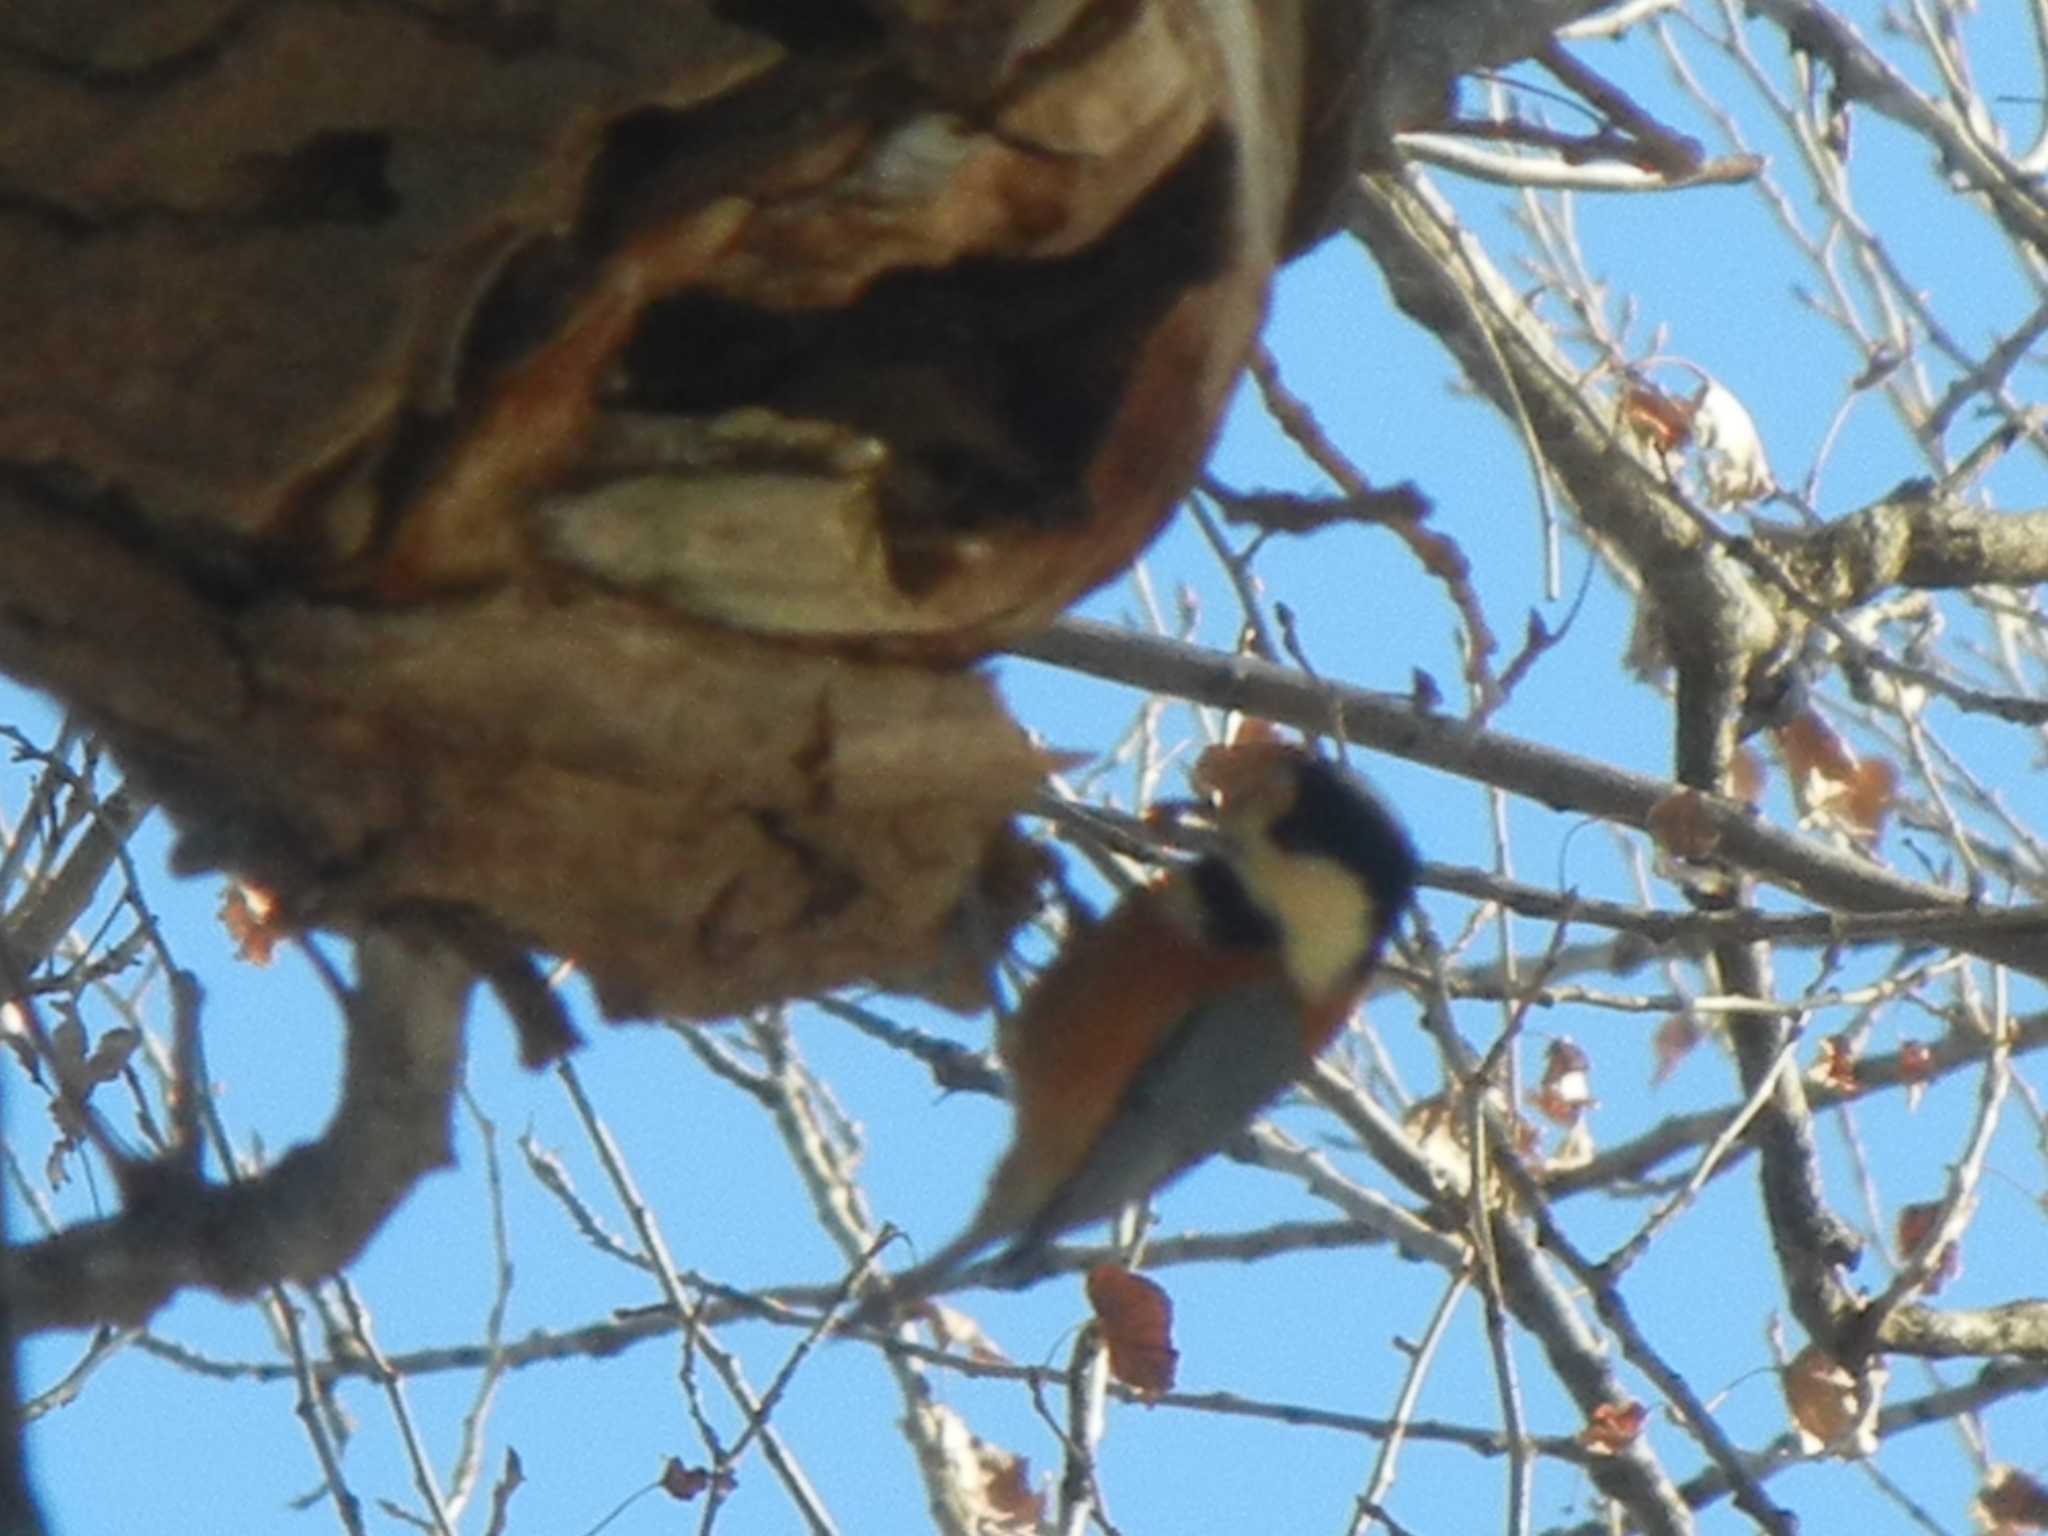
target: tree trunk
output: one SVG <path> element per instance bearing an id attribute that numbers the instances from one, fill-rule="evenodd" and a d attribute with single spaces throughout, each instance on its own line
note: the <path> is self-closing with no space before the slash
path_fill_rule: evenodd
<path id="1" fill-rule="evenodd" d="M 577 960 L 611 1012 L 718 1012 L 867 978 L 970 1006 L 982 984 L 959 934 L 1001 935 L 1026 910 L 1033 864 L 1006 827 L 1044 767 L 970 662 L 1119 571 L 1154 532 L 1198 466 L 1258 324 L 1274 266 L 1318 228 L 1330 183 L 1354 162 L 1366 5 L 1313 0 L 874 0 L 862 5 L 445 0 L 416 5 L 25 0 L 0 18 L 0 535 L 0 665 L 85 713 L 180 823 L 188 868 L 223 867 L 277 895 L 288 921 L 356 929 L 393 917 L 442 921 L 492 969 L 528 947 Z"/>

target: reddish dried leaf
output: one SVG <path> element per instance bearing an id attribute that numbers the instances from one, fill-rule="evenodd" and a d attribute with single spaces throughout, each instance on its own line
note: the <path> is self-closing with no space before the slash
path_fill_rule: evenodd
<path id="1" fill-rule="evenodd" d="M 1656 1086 L 1666 1081 L 1703 1038 L 1703 1032 L 1691 1015 L 1677 1014 L 1666 1018 L 1653 1035 L 1654 1066 L 1651 1085 Z"/>
<path id="2" fill-rule="evenodd" d="M 736 1479 L 730 1468 L 712 1469 L 687 1466 L 674 1456 L 667 1459 L 656 1485 L 678 1502 L 690 1502 L 715 1484 L 721 1493 L 731 1492 L 736 1486 Z"/>
<path id="3" fill-rule="evenodd" d="M 1925 1095 L 1926 1086 L 1933 1076 L 1933 1057 L 1928 1045 L 1919 1041 L 1906 1041 L 1900 1049 L 1900 1072 L 1902 1081 L 1906 1084 L 1906 1101 L 1909 1111 L 1916 1111 Z"/>
<path id="4" fill-rule="evenodd" d="M 1942 1201 L 1912 1203 L 1901 1207 L 1896 1222 L 1895 1231 L 1896 1245 L 1902 1256 L 1910 1256 L 1931 1236 L 1941 1214 Z"/>
<path id="5" fill-rule="evenodd" d="M 705 1469 L 688 1467 L 672 1456 L 667 1462 L 658 1481 L 658 1486 L 678 1502 L 690 1502 L 709 1485 L 710 1475 Z"/>
<path id="6" fill-rule="evenodd" d="M 1936 1231 L 1942 1212 L 1942 1201 L 1929 1201 L 1902 1206 L 1897 1219 L 1895 1235 L 1897 1249 L 1903 1258 L 1917 1253 Z M 1929 1295 L 1937 1294 L 1963 1272 L 1959 1242 L 1951 1242 L 1943 1246 L 1933 1265 L 1925 1289 Z"/>
<path id="7" fill-rule="evenodd" d="M 1887 759 L 1873 758 L 1860 763 L 1834 807 L 1866 840 L 1875 841 L 1882 833 L 1888 817 L 1896 806 L 1899 776 L 1896 766 Z"/>
<path id="8" fill-rule="evenodd" d="M 1858 767 L 1856 755 L 1834 729 L 1814 710 L 1806 708 L 1775 729 L 1773 734 L 1788 772 L 1796 779 L 1812 776 L 1846 785 L 1851 781 Z"/>
<path id="9" fill-rule="evenodd" d="M 2048 1530 L 2048 1488 L 2015 1467 L 2001 1465 L 1992 1468 L 1974 1502 L 1980 1519 L 1990 1536 L 2020 1536 L 2024 1533 Z"/>
<path id="10" fill-rule="evenodd" d="M 1157 1394 L 1173 1388 L 1179 1355 L 1172 1343 L 1172 1303 L 1162 1286 L 1119 1265 L 1100 1265 L 1089 1272 L 1085 1289 L 1102 1331 L 1112 1374 L 1124 1384 L 1142 1393 Z"/>
<path id="11" fill-rule="evenodd" d="M 1631 382 L 1621 395 L 1620 412 L 1623 423 L 1640 441 L 1661 452 L 1670 452 L 1687 444 L 1692 436 L 1693 406 L 1691 402 L 1670 396 L 1645 381 L 1639 379 Z"/>
<path id="12" fill-rule="evenodd" d="M 1822 1038 L 1818 1056 L 1810 1071 L 1813 1078 L 1827 1086 L 1846 1092 L 1855 1092 L 1859 1086 L 1856 1071 L 1857 1048 L 1850 1037 L 1844 1034 L 1836 1034 Z"/>
<path id="13" fill-rule="evenodd" d="M 1597 1405 L 1577 1437 L 1581 1445 L 1595 1454 L 1611 1455 L 1619 1453 L 1638 1439 L 1647 1420 L 1647 1406 L 1632 1400 L 1620 1403 L 1604 1403 Z"/>
<path id="14" fill-rule="evenodd" d="M 277 942 L 288 936 L 290 930 L 281 920 L 274 895 L 263 888 L 241 882 L 232 882 L 224 889 L 218 914 L 236 948 L 238 958 L 260 966 L 270 965 Z"/>
<path id="15" fill-rule="evenodd" d="M 1530 1095 L 1531 1101 L 1545 1117 L 1558 1126 L 1573 1126 L 1596 1103 L 1590 1090 L 1590 1058 L 1570 1037 L 1559 1036 L 1546 1049 L 1544 1074 L 1539 1088 Z"/>
<path id="16" fill-rule="evenodd" d="M 1718 846 L 1719 832 L 1713 825 L 1703 798 L 1695 789 L 1682 788 L 1658 801 L 1646 817 L 1646 828 L 1661 848 L 1673 857 L 1691 861 L 1710 859 Z"/>
<path id="17" fill-rule="evenodd" d="M 1562 1127 L 1572 1126 L 1580 1120 L 1582 1106 L 1566 1096 L 1546 1086 L 1530 1091 L 1529 1101 L 1547 1119 L 1553 1124 Z"/>
<path id="18" fill-rule="evenodd" d="M 1832 819 L 1867 843 L 1877 840 L 1897 802 L 1899 776 L 1896 766 L 1886 759 L 1861 760 L 1847 742 L 1816 712 L 1808 708 L 1773 731 L 1781 754 L 1811 813 Z"/>
<path id="19" fill-rule="evenodd" d="M 986 1511 L 993 1516 L 997 1529 L 1034 1532 L 1042 1526 L 1045 1516 L 1043 1492 L 1034 1488 L 1030 1479 L 1028 1459 L 985 1447 L 982 1452 L 982 1463 L 985 1470 L 983 1501 Z"/>

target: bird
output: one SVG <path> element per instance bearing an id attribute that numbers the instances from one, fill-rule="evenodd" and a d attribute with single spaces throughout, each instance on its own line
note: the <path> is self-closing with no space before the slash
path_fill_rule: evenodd
<path id="1" fill-rule="evenodd" d="M 847 1317 L 847 1328 L 881 1324 L 944 1286 L 979 1252 L 1003 1241 L 997 1272 L 1020 1278 L 1060 1233 L 1112 1216 L 1217 1152 L 1292 1083 L 1344 1025 L 1414 894 L 1418 856 L 1400 822 L 1356 776 L 1298 744 L 1264 736 L 1207 749 L 1190 777 L 1215 802 L 1212 850 L 1126 897 L 1109 916 L 1074 933 L 998 1031 L 998 1049 L 1011 1081 L 1014 1130 L 978 1209 L 958 1238 L 870 1293 Z"/>

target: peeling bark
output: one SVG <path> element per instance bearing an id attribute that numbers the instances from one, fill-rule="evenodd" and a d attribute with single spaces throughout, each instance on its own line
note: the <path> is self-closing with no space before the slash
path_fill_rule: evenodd
<path id="1" fill-rule="evenodd" d="M 996 939 L 1027 911 L 1036 864 L 1006 826 L 1044 768 L 970 662 L 1119 571 L 1156 530 L 1203 457 L 1283 258 L 1317 230 L 1357 140 L 1366 5 L 1030 0 L 983 4 L 356 5 L 188 0 L 147 8 L 34 1 L 0 18 L 0 461 L 0 665 L 83 711 L 182 826 L 185 868 L 223 867 L 276 890 L 291 920 L 352 931 L 435 917 L 480 958 L 528 949 L 575 959 L 612 1013 L 714 1013 L 865 979 L 972 1007 L 984 987 L 966 927 Z"/>

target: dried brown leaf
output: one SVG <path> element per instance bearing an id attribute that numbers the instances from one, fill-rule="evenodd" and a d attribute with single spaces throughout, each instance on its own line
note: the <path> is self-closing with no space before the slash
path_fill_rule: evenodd
<path id="1" fill-rule="evenodd" d="M 1693 439 L 1693 402 L 1671 396 L 1645 380 L 1635 379 L 1623 392 L 1619 403 L 1622 423 L 1643 443 L 1655 450 L 1666 453 L 1685 447 Z"/>
<path id="2" fill-rule="evenodd" d="M 1997 1465 L 1990 1469 L 1985 1482 L 1973 1502 L 1973 1511 L 1989 1536 L 2022 1536 L 2026 1533 L 2048 1530 L 2048 1488 L 2026 1473 L 2010 1465 Z"/>
<path id="3" fill-rule="evenodd" d="M 1874 842 L 1881 836 L 1887 820 L 1897 804 L 1899 776 L 1896 766 L 1888 759 L 1872 758 L 1862 762 L 1836 802 L 1835 809 L 1865 841 Z"/>
<path id="4" fill-rule="evenodd" d="M 994 1446 L 983 1446 L 981 1456 L 985 1477 L 983 1503 L 997 1531 L 1036 1532 L 1046 1516 L 1044 1493 L 1032 1485 L 1028 1458 L 998 1451 Z"/>
<path id="5" fill-rule="evenodd" d="M 1088 1272 L 1086 1292 L 1100 1326 L 1114 1377 L 1141 1393 L 1156 1394 L 1171 1390 L 1176 1376 L 1178 1353 L 1172 1343 L 1173 1306 L 1167 1292 L 1154 1282 L 1119 1265 L 1100 1265 Z"/>
<path id="6" fill-rule="evenodd" d="M 1859 1407 L 1858 1378 L 1814 1344 L 1809 1343 L 1781 1370 L 1781 1386 L 1803 1449 L 1811 1456 L 1828 1450 L 1846 1459 L 1872 1456 L 1877 1448 L 1876 1422 L 1888 1370 L 1879 1360 L 1866 1364 L 1867 1401 Z"/>
<path id="7" fill-rule="evenodd" d="M 1680 788 L 1657 802 L 1646 817 L 1646 829 L 1665 852 L 1681 860 L 1702 861 L 1712 857 L 1719 843 L 1719 834 L 1708 815 L 1704 798 L 1693 788 Z"/>
<path id="8" fill-rule="evenodd" d="M 1884 758 L 1862 759 L 1819 713 L 1807 708 L 1773 730 L 1782 759 L 1810 815 L 1833 821 L 1866 843 L 1876 842 L 1897 802 L 1899 775 L 1896 765 Z"/>
<path id="9" fill-rule="evenodd" d="M 1620 1403 L 1602 1403 L 1596 1406 L 1578 1436 L 1579 1443 L 1594 1454 L 1610 1455 L 1619 1453 L 1638 1439 L 1647 1420 L 1648 1410 L 1644 1404 L 1632 1400 Z"/>
<path id="10" fill-rule="evenodd" d="M 1831 725 L 1814 710 L 1806 708 L 1775 728 L 1773 734 L 1786 769 L 1797 780 L 1821 778 L 1844 784 L 1850 781 L 1859 765 L 1855 753 Z"/>
<path id="11" fill-rule="evenodd" d="M 1590 1089 L 1590 1057 L 1569 1037 L 1560 1036 L 1552 1040 L 1546 1049 L 1544 1074 L 1539 1087 L 1530 1096 L 1531 1103 L 1555 1125 L 1568 1127 L 1576 1124 L 1596 1103 Z"/>
<path id="12" fill-rule="evenodd" d="M 1909 1111 L 1917 1111 L 1925 1095 L 1927 1085 L 1933 1074 L 1933 1058 L 1931 1050 L 1923 1041 L 1907 1041 L 1902 1044 L 1900 1051 L 1900 1076 L 1906 1087 L 1906 1101 Z"/>
<path id="13" fill-rule="evenodd" d="M 1847 1034 L 1838 1033 L 1824 1037 L 1820 1042 L 1818 1054 L 1808 1074 L 1811 1078 L 1822 1085 L 1844 1092 L 1854 1092 L 1859 1088 L 1856 1066 L 1859 1050 L 1854 1040 Z"/>
<path id="14" fill-rule="evenodd" d="M 715 1484 L 721 1493 L 730 1493 L 736 1486 L 736 1478 L 730 1468 L 711 1469 L 684 1465 L 679 1458 L 672 1456 L 666 1461 L 656 1485 L 677 1502 L 690 1502 Z"/>
<path id="15" fill-rule="evenodd" d="M 1943 1201 L 1930 1201 L 1902 1205 L 1897 1218 L 1895 1233 L 1896 1246 L 1903 1259 L 1918 1252 L 1934 1234 L 1942 1217 Z M 1944 1245 L 1932 1266 L 1925 1290 L 1928 1295 L 1938 1294 L 1947 1284 L 1960 1277 L 1963 1268 L 1959 1241 Z"/>
<path id="16" fill-rule="evenodd" d="M 274 894 L 259 886 L 236 880 L 223 889 L 218 915 L 236 948 L 237 958 L 259 966 L 269 966 L 277 944 L 292 932 L 288 924 L 283 923 Z"/>

